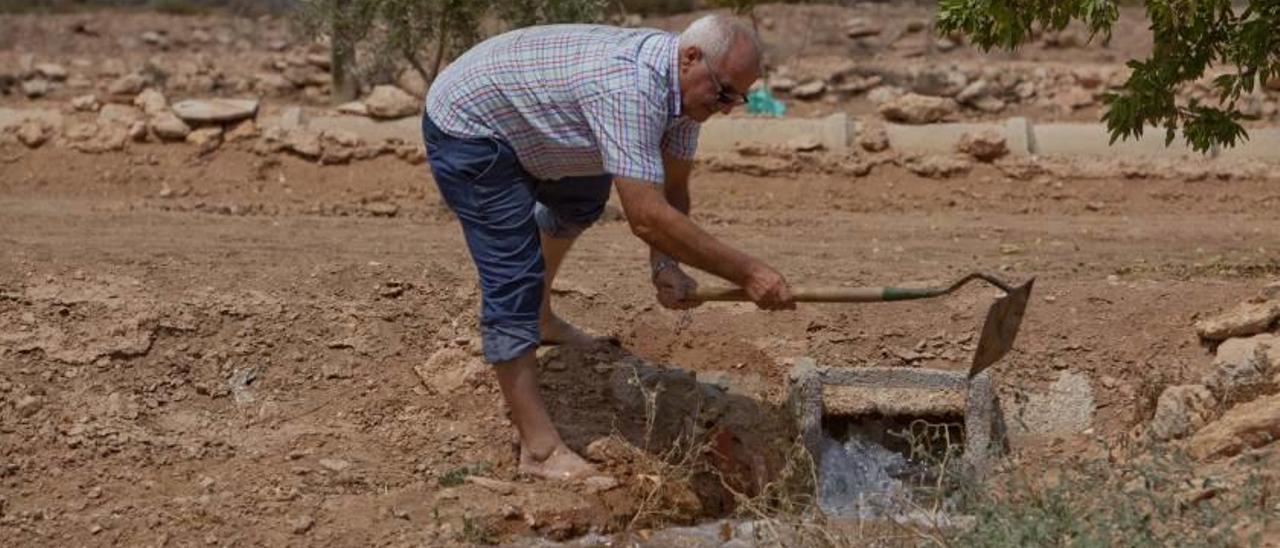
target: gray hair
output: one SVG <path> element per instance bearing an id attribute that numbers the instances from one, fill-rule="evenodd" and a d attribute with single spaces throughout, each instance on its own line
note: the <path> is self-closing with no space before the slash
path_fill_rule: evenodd
<path id="1" fill-rule="evenodd" d="M 729 16 L 721 14 L 710 14 L 695 20 L 679 35 L 679 46 L 681 50 L 689 46 L 695 46 L 710 60 L 721 61 L 730 49 L 738 40 L 747 40 L 752 46 L 758 63 L 761 53 L 761 44 L 755 32 L 741 22 Z"/>

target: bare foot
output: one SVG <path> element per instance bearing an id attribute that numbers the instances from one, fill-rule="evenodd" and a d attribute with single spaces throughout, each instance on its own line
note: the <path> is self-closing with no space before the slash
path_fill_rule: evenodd
<path id="1" fill-rule="evenodd" d="M 560 443 L 544 460 L 537 460 L 532 454 L 522 447 L 520 453 L 519 472 L 551 480 L 573 480 L 585 478 L 596 473 L 595 468 L 565 445 Z"/>
<path id="2" fill-rule="evenodd" d="M 589 346 L 602 340 L 596 337 L 592 336 L 563 320 L 552 313 L 547 321 L 540 322 L 541 344 L 546 345 L 557 345 L 561 344 L 579 346 Z"/>

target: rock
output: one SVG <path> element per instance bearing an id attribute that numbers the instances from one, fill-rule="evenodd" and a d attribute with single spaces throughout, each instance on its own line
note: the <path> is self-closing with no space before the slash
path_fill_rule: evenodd
<path id="1" fill-rule="evenodd" d="M 1275 281 L 1266 285 L 1260 292 L 1260 298 L 1264 300 L 1280 300 L 1280 281 Z"/>
<path id="2" fill-rule="evenodd" d="M 881 26 L 865 18 L 854 18 L 847 21 L 844 26 L 844 30 L 846 37 L 853 39 L 857 39 L 879 35 L 882 30 Z"/>
<path id="3" fill-rule="evenodd" d="M 238 142 L 248 140 L 255 138 L 260 134 L 256 122 L 252 119 L 247 119 L 239 122 L 226 131 L 225 136 L 225 140 L 229 142 Z"/>
<path id="4" fill-rule="evenodd" d="M 210 99 L 208 100 L 186 100 L 176 103 L 171 107 L 174 113 L 188 123 L 225 123 L 255 117 L 260 103 L 256 100 L 218 99 Z"/>
<path id="5" fill-rule="evenodd" d="M 15 403 L 15 410 L 20 417 L 28 417 L 34 414 L 40 409 L 42 402 L 38 397 L 31 395 L 25 395 Z"/>
<path id="6" fill-rule="evenodd" d="M 220 146 L 222 142 L 223 132 L 221 126 L 198 128 L 187 135 L 186 141 L 197 146 L 202 154 L 210 152 Z"/>
<path id="7" fill-rule="evenodd" d="M 474 388 L 483 384 L 488 377 L 488 367 L 463 349 L 452 347 L 437 350 L 425 363 L 415 366 L 414 370 L 425 385 L 439 395 L 449 395 L 463 388 Z"/>
<path id="8" fill-rule="evenodd" d="M 73 142 L 79 142 L 86 141 L 94 137 L 98 133 L 99 129 L 98 125 L 93 123 L 78 123 L 71 126 L 66 130 L 64 135 L 67 140 Z"/>
<path id="9" fill-rule="evenodd" d="M 857 142 L 860 147 L 869 152 L 879 152 L 887 149 L 890 145 L 887 132 L 883 125 L 862 123 L 858 128 Z"/>
<path id="10" fill-rule="evenodd" d="M 984 130 L 977 132 L 970 132 L 963 134 L 957 145 L 958 151 L 972 156 L 976 159 L 983 162 L 991 162 L 1009 153 L 1005 136 L 994 130 Z"/>
<path id="11" fill-rule="evenodd" d="M 812 80 L 797 86 L 791 90 L 791 95 L 796 98 L 804 100 L 814 100 L 822 97 L 826 90 L 826 83 L 821 80 Z"/>
<path id="12" fill-rule="evenodd" d="M 146 115 L 155 115 L 164 112 L 168 112 L 169 108 L 168 102 L 165 96 L 160 92 L 153 89 L 146 89 L 137 95 L 133 100 L 133 104 L 142 110 Z"/>
<path id="13" fill-rule="evenodd" d="M 50 91 L 50 86 L 48 81 L 42 78 L 36 78 L 22 82 L 21 89 L 23 95 L 29 99 L 36 99 L 44 96 Z"/>
<path id="14" fill-rule="evenodd" d="M 425 97 L 428 87 L 428 85 L 424 78 L 415 69 L 409 68 L 402 71 L 397 78 L 396 83 L 397 87 L 414 97 Z"/>
<path id="15" fill-rule="evenodd" d="M 341 472 L 351 468 L 352 464 L 351 462 L 341 459 L 320 459 L 318 463 L 322 467 L 334 472 Z"/>
<path id="16" fill-rule="evenodd" d="M 128 131 L 128 135 L 131 140 L 135 142 L 145 142 L 148 138 L 148 127 L 147 123 L 141 120 L 136 120 L 129 124 Z"/>
<path id="17" fill-rule="evenodd" d="M 138 73 L 131 73 L 119 77 L 112 81 L 108 86 L 108 94 L 114 99 L 120 100 L 125 99 L 130 101 L 141 92 L 149 83 L 146 77 Z"/>
<path id="18" fill-rule="evenodd" d="M 867 95 L 868 100 L 877 105 L 882 105 L 903 96 L 907 91 L 895 86 L 884 85 L 876 87 L 870 90 Z"/>
<path id="19" fill-rule="evenodd" d="M 768 87 L 770 91 L 777 93 L 788 93 L 796 87 L 797 83 L 794 79 L 786 77 L 775 77 L 768 80 Z"/>
<path id="20" fill-rule="evenodd" d="M 288 136 L 284 144 L 285 149 L 307 159 L 312 160 L 318 159 L 322 152 L 320 137 L 318 133 L 306 130 L 295 130 L 289 132 Z"/>
<path id="21" fill-rule="evenodd" d="M 994 87 L 986 80 L 979 79 L 972 82 L 965 86 L 966 87 L 956 94 L 955 99 L 962 104 L 971 105 L 975 102 L 990 95 Z"/>
<path id="22" fill-rule="evenodd" d="M 147 31 L 140 34 L 140 39 L 147 44 L 158 47 L 165 50 L 169 45 L 169 41 L 165 35 L 155 31 Z"/>
<path id="23" fill-rule="evenodd" d="M 68 71 L 61 65 L 49 63 L 34 64 L 34 72 L 52 81 L 63 81 L 67 79 L 68 75 Z"/>
<path id="24" fill-rule="evenodd" d="M 917 19 L 909 20 L 904 28 L 907 33 L 914 33 L 919 32 L 923 30 L 927 27 L 927 22 Z"/>
<path id="25" fill-rule="evenodd" d="M 516 485 L 512 483 L 485 477 L 468 475 L 465 479 L 466 482 L 481 486 L 499 495 L 513 495 L 516 491 Z"/>
<path id="26" fill-rule="evenodd" d="M 913 80 L 912 91 L 917 94 L 928 96 L 953 97 L 963 91 L 969 83 L 967 77 L 961 72 L 957 70 L 929 70 L 920 74 Z"/>
<path id="27" fill-rule="evenodd" d="M 936 40 L 934 46 L 939 52 L 948 52 L 953 50 L 959 46 L 956 41 L 948 37 L 943 37 Z"/>
<path id="28" fill-rule="evenodd" d="M 27 119 L 18 128 L 16 132 L 16 136 L 21 143 L 26 146 L 33 149 L 41 146 L 48 141 L 51 131 L 45 124 L 37 120 Z"/>
<path id="29" fill-rule="evenodd" d="M 591 476 L 582 481 L 587 493 L 594 494 L 610 490 L 618 486 L 619 481 L 609 476 Z"/>
<path id="30" fill-rule="evenodd" d="M 798 152 L 808 152 L 821 150 L 824 147 L 820 139 L 812 135 L 802 135 L 790 139 L 787 143 L 787 147 L 792 150 Z"/>
<path id="31" fill-rule="evenodd" d="M 364 101 L 371 116 L 377 118 L 396 119 L 414 115 L 419 112 L 420 105 L 418 100 L 404 91 L 394 86 L 381 85 L 375 87 Z"/>
<path id="32" fill-rule="evenodd" d="M 191 132 L 191 128 L 176 115 L 171 112 L 164 112 L 154 115 L 150 119 L 150 130 L 159 138 L 165 140 L 184 140 Z"/>
<path id="33" fill-rule="evenodd" d="M 953 100 L 948 98 L 924 96 L 912 93 L 903 96 L 880 105 L 878 112 L 888 120 L 911 124 L 922 124 L 938 122 L 955 115 L 958 110 L 958 104 Z"/>
<path id="34" fill-rule="evenodd" d="M 98 113 L 97 121 L 100 126 L 118 125 L 129 126 L 134 122 L 143 118 L 143 113 L 134 107 L 118 104 L 106 104 Z"/>
<path id="35" fill-rule="evenodd" d="M 1065 112 L 1070 112 L 1074 110 L 1092 105 L 1094 101 L 1093 93 L 1085 89 L 1077 87 L 1073 87 L 1054 96 L 1053 103 Z"/>
<path id="36" fill-rule="evenodd" d="M 362 116 L 369 116 L 368 107 L 363 102 L 357 101 L 352 101 L 338 106 L 336 109 L 339 113 Z"/>
<path id="37" fill-rule="evenodd" d="M 988 96 L 978 99 L 973 105 L 974 107 L 983 112 L 990 113 L 997 113 L 1001 111 L 1007 106 L 1005 101 L 995 97 Z"/>
<path id="38" fill-rule="evenodd" d="M 399 208 L 396 204 L 388 202 L 380 202 L 372 202 L 364 204 L 365 211 L 376 217 L 393 217 L 398 214 Z"/>
<path id="39" fill-rule="evenodd" d="M 907 160 L 904 167 L 919 176 L 930 178 L 947 178 L 966 175 L 973 166 L 966 156 L 952 155 L 927 155 L 922 157 L 916 157 Z"/>
<path id="40" fill-rule="evenodd" d="M 1063 371 L 1044 393 L 1029 393 L 1023 402 L 1011 402 L 1011 411 L 1006 420 L 1011 434 L 1020 435 L 1047 435 L 1076 434 L 1091 428 L 1096 405 L 1093 391 L 1086 376 L 1070 371 Z"/>
<path id="41" fill-rule="evenodd" d="M 1235 400 L 1241 394 L 1248 395 L 1250 390 L 1268 382 L 1271 371 L 1280 364 L 1272 362 L 1274 358 L 1280 357 L 1280 338 L 1270 334 L 1261 334 L 1246 338 L 1233 338 L 1225 341 L 1218 346 L 1214 361 L 1214 369 L 1202 381 L 1217 397 L 1225 402 Z"/>
<path id="42" fill-rule="evenodd" d="M 1212 341 L 1219 341 L 1234 337 L 1250 336 L 1266 331 L 1270 326 L 1280 315 L 1280 302 L 1273 301 L 1260 303 L 1243 303 L 1232 310 L 1216 316 L 1199 321 L 1195 325 L 1196 332 L 1201 338 Z"/>
<path id="43" fill-rule="evenodd" d="M 636 453 L 637 449 L 618 437 L 610 436 L 592 440 L 585 449 L 583 456 L 594 462 L 601 463 L 609 463 L 628 462 Z"/>
<path id="44" fill-rule="evenodd" d="M 1164 441 L 1185 437 L 1195 432 L 1205 425 L 1212 415 L 1217 403 L 1212 393 L 1205 385 L 1182 385 L 1169 387 L 1159 396 L 1154 416 L 1149 425 L 1150 434 L 1157 440 Z"/>
<path id="45" fill-rule="evenodd" d="M 1274 394 L 1238 406 L 1227 412 L 1224 416 L 1197 432 L 1190 440 L 1190 454 L 1199 460 L 1233 456 L 1248 448 L 1260 447 L 1275 442 L 1280 436 L 1280 394 Z"/>
<path id="46" fill-rule="evenodd" d="M 296 90 L 295 84 L 279 74 L 273 73 L 259 73 L 253 76 L 254 89 L 271 94 L 280 95 L 290 93 Z"/>
<path id="47" fill-rule="evenodd" d="M 831 89 L 838 93 L 849 95 L 861 93 L 879 86 L 883 82 L 883 78 L 878 75 L 870 75 L 864 77 L 854 76 L 842 77 L 839 82 L 834 84 Z"/>
<path id="48" fill-rule="evenodd" d="M 1072 69 L 1072 75 L 1076 83 L 1080 86 L 1086 89 L 1095 89 L 1101 86 L 1106 80 L 1097 69 L 1085 67 Z"/>
<path id="49" fill-rule="evenodd" d="M 96 96 L 97 95 L 89 94 L 87 95 L 77 96 L 71 100 L 70 104 L 73 109 L 77 111 L 88 112 L 96 112 L 102 107 Z"/>
<path id="50" fill-rule="evenodd" d="M 326 71 L 330 70 L 331 66 L 331 56 L 327 53 L 313 53 L 305 55 L 305 62 L 321 70 Z"/>
<path id="51" fill-rule="evenodd" d="M 335 130 L 326 130 L 322 132 L 321 137 L 323 144 L 349 148 L 356 148 L 362 146 L 364 143 L 363 139 L 357 134 L 349 131 L 333 129 Z"/>
<path id="52" fill-rule="evenodd" d="M 310 530 L 314 525 L 314 519 L 310 516 L 301 516 L 290 521 L 290 529 L 293 534 L 304 534 Z"/>

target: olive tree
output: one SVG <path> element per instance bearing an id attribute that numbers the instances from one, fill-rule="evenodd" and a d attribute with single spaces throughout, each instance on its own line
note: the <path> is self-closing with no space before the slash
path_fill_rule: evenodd
<path id="1" fill-rule="evenodd" d="M 1195 150 L 1203 152 L 1216 145 L 1231 146 L 1248 135 L 1239 122 L 1244 118 L 1236 107 L 1236 101 L 1268 80 L 1280 78 L 1280 0 L 1144 0 L 1153 38 L 1153 50 L 1148 58 L 1129 61 L 1130 75 L 1122 87 L 1104 94 L 1105 120 L 1113 143 L 1120 138 L 1141 137 L 1145 126 L 1165 129 L 1166 144 L 1173 142 L 1180 127 L 1184 139 Z M 1035 29 L 1060 30 L 1073 21 L 1081 21 L 1094 37 L 1108 37 L 1119 13 L 1118 0 L 939 0 L 938 29 L 943 32 L 960 32 L 981 48 L 1003 47 L 1011 49 L 1026 41 Z M 1219 100 L 1215 106 L 1193 100 L 1183 104 L 1176 100 L 1180 86 L 1203 78 L 1211 67 L 1230 67 L 1211 81 Z"/>

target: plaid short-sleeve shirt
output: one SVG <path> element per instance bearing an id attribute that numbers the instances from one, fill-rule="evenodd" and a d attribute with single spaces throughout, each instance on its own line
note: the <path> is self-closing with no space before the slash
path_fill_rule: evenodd
<path id="1" fill-rule="evenodd" d="M 552 25 L 515 30 L 486 40 L 456 59 L 436 78 L 426 97 L 426 111 L 434 123 L 448 134 L 462 138 L 498 137 L 509 143 L 525 169 L 537 178 L 551 180 L 572 176 L 607 174 L 658 183 L 663 182 L 662 152 L 687 159 L 694 155 L 700 124 L 682 116 L 677 66 L 678 42 L 676 35 L 653 29 L 630 29 L 590 25 Z"/>

